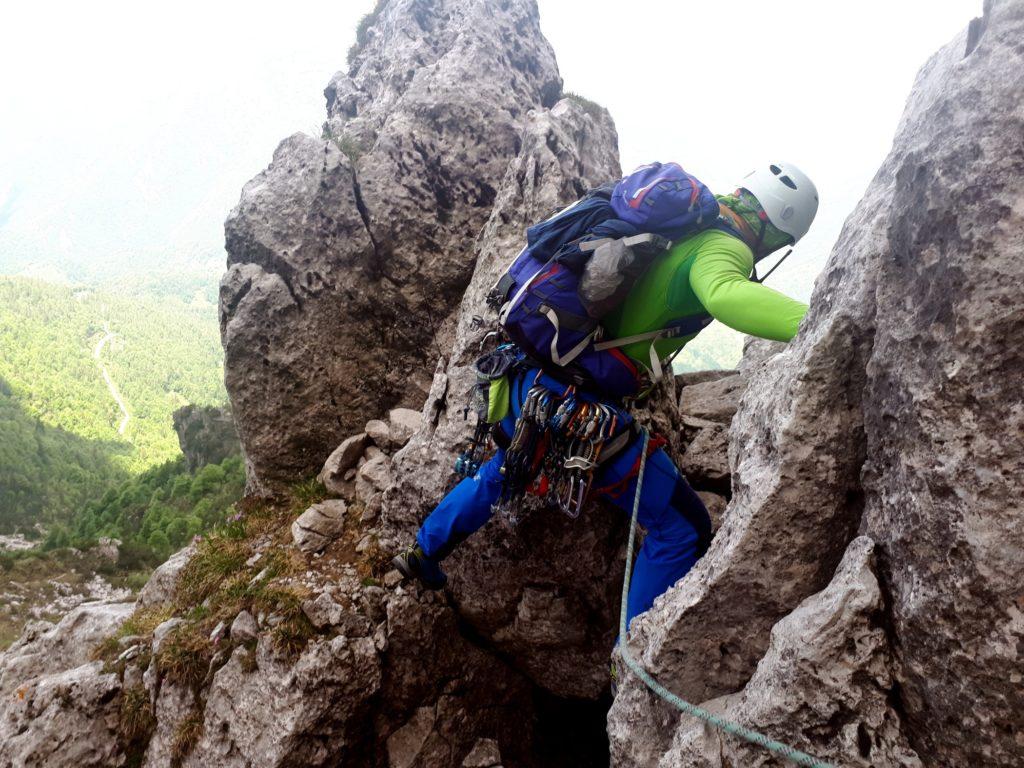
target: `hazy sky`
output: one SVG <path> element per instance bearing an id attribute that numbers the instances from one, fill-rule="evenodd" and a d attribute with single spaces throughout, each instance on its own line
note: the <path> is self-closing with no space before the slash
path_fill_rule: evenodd
<path id="1" fill-rule="evenodd" d="M 343 68 L 358 18 L 372 7 L 372 0 L 260 4 L 252 2 L 93 2 L 7 4 L 0 36 L 0 272 L 23 267 L 27 255 L 60 257 L 65 264 L 92 260 L 131 263 L 132 253 L 217 254 L 224 219 L 245 181 L 266 165 L 278 140 L 295 131 L 317 132 L 324 116 L 323 88 L 334 71 Z M 609 107 L 617 123 L 624 169 L 655 159 L 675 159 L 718 190 L 725 190 L 755 164 L 782 158 L 801 165 L 816 181 L 823 200 L 818 222 L 786 270 L 791 291 L 806 296 L 814 273 L 887 149 L 915 73 L 931 53 L 958 33 L 980 9 L 980 0 L 890 0 L 886 2 L 757 2 L 703 3 L 540 0 L 542 27 L 556 50 L 565 86 Z"/>

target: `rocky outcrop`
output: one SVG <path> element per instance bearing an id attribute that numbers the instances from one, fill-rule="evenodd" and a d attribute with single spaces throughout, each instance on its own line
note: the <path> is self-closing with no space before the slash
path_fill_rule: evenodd
<path id="1" fill-rule="evenodd" d="M 118 712 L 121 681 L 117 675 L 104 672 L 102 663 L 90 660 L 92 649 L 115 631 L 134 609 L 131 603 L 86 603 L 67 614 L 59 623 L 30 622 L 19 640 L 0 656 L 0 742 L 5 746 L 0 753 L 0 767 L 43 766 L 106 766 L 115 762 L 119 750 L 118 731 Z"/>
<path id="2" fill-rule="evenodd" d="M 194 472 L 205 464 L 217 464 L 241 451 L 230 409 L 226 407 L 200 406 L 188 405 L 176 410 L 172 416 L 174 428 L 178 436 L 179 444 L 188 464 L 189 470 Z"/>
<path id="3" fill-rule="evenodd" d="M 510 161 L 518 154 L 533 111 L 554 105 L 562 89 L 553 53 L 540 31 L 533 0 L 487 3 L 458 0 L 391 0 L 380 5 L 348 72 L 335 75 L 326 89 L 328 117 L 322 138 L 295 134 L 280 144 L 269 167 L 244 187 L 241 200 L 226 222 L 227 272 L 221 283 L 220 312 L 227 388 L 248 462 L 250 489 L 263 494 L 316 472 L 332 449 L 368 417 L 382 414 L 395 403 L 419 406 L 431 380 L 422 372 L 451 341 L 444 324 L 473 274 L 477 235 L 489 218 Z"/>
<path id="4" fill-rule="evenodd" d="M 848 221 L 814 292 L 800 335 L 787 350 L 753 369 L 730 436 L 733 496 L 721 530 L 699 566 L 636 624 L 633 643 L 644 664 L 666 685 L 683 696 L 786 735 L 797 745 L 848 764 L 913 765 L 910 748 L 928 765 L 1016 765 L 1020 760 L 1021 708 L 1019 586 L 1024 569 L 1024 532 L 1008 499 L 1020 498 L 1024 444 L 1017 382 L 1024 368 L 1016 340 L 1024 329 L 1024 317 L 1014 309 L 1022 275 L 1024 138 L 1024 2 L 986 2 L 986 15 L 929 61 L 918 76 L 890 154 Z M 759 764 L 745 749 L 730 743 L 718 757 L 718 739 L 670 717 L 630 679 L 608 715 L 614 761 L 620 765 Z M 872 632 L 867 648 L 844 648 L 849 636 L 813 629 L 813 613 L 826 608 L 849 580 L 850 542 L 859 529 L 877 543 L 875 575 L 882 598 Z M 863 619 L 850 614 L 851 603 L 834 618 L 867 641 Z M 807 659 L 821 664 L 809 678 L 794 667 Z M 865 699 L 865 685 L 879 687 L 879 694 Z M 834 703 L 821 707 L 823 689 Z"/>
<path id="5" fill-rule="evenodd" d="M 616 601 L 615 573 L 621 572 L 623 521 L 618 513 L 600 508 L 582 525 L 553 510 L 538 510 L 513 531 L 495 519 L 482 535 L 473 537 L 446 564 L 459 613 L 495 648 L 510 657 L 534 682 L 560 695 L 596 698 L 607 685 L 607 656 L 614 634 L 612 615 Z M 523 135 L 521 152 L 511 163 L 499 189 L 492 216 L 482 231 L 476 269 L 458 314 L 452 355 L 439 363 L 424 411 L 425 424 L 393 461 L 398 482 L 384 492 L 385 547 L 396 549 L 409 540 L 419 523 L 455 479 L 452 463 L 473 430 L 463 413 L 476 378 L 471 367 L 486 329 L 472 319 L 483 312 L 486 294 L 519 248 L 526 226 L 575 198 L 582 189 L 619 174 L 615 131 L 606 112 L 596 119 L 572 102 L 562 101 L 549 111 L 534 112 Z"/>

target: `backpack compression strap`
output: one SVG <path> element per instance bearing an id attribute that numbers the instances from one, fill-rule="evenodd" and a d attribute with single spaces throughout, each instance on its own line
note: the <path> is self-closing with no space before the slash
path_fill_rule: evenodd
<path id="1" fill-rule="evenodd" d="M 670 338 L 689 335 L 698 332 L 708 325 L 713 319 L 709 316 L 698 315 L 685 318 L 662 329 L 599 342 L 594 344 L 595 351 L 603 351 L 645 341 L 649 341 L 650 368 L 654 382 L 659 382 L 664 376 L 662 365 L 655 346 L 657 341 Z"/>

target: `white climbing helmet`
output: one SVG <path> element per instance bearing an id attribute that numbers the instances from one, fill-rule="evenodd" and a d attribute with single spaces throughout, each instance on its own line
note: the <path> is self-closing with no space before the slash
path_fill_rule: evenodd
<path id="1" fill-rule="evenodd" d="M 809 229 L 817 211 L 819 202 L 817 189 L 808 176 L 792 164 L 779 162 L 756 169 L 742 179 L 737 186 L 748 190 L 759 202 L 773 225 L 778 229 L 792 236 L 795 242 L 802 238 Z"/>

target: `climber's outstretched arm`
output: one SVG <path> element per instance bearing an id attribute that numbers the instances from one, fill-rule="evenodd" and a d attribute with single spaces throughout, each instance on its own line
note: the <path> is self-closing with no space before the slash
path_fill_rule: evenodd
<path id="1" fill-rule="evenodd" d="M 739 332 L 777 341 L 788 341 L 796 334 L 800 322 L 807 310 L 807 305 L 792 299 L 764 285 L 748 280 L 754 260 L 749 249 L 737 242 L 734 247 L 715 246 L 698 254 L 690 271 L 690 285 L 705 309 L 716 319 Z"/>

